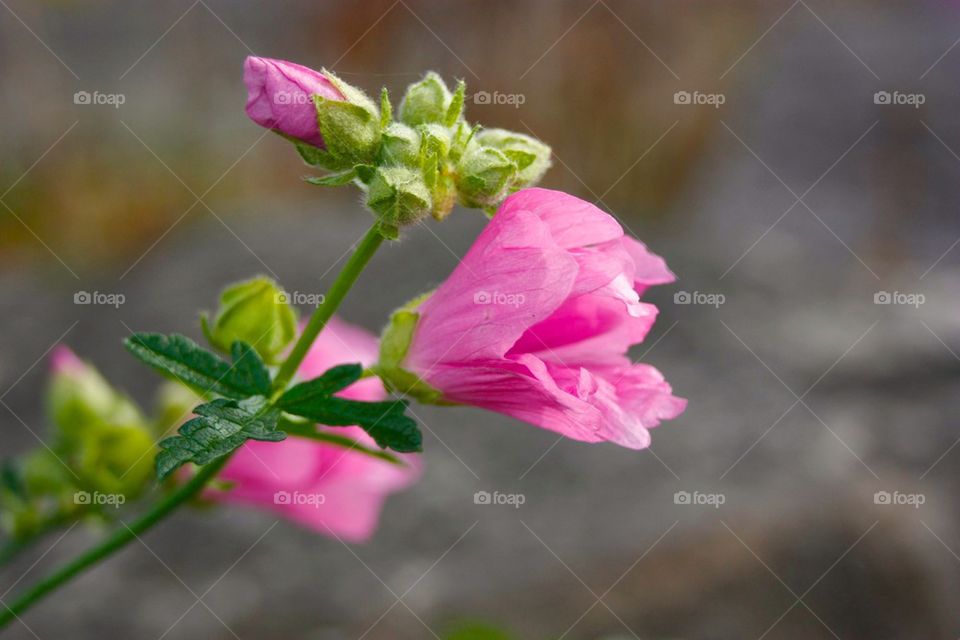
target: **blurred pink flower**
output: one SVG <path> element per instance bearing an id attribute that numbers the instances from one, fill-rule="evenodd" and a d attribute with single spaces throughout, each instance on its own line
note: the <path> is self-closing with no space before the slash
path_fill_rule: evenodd
<path id="1" fill-rule="evenodd" d="M 218 478 L 234 484 L 229 491 L 210 496 L 228 502 L 247 504 L 271 510 L 321 533 L 330 533 L 349 541 L 360 542 L 369 538 L 375 530 L 381 508 L 387 496 L 412 484 L 420 476 L 419 459 L 415 456 L 402 456 L 406 466 L 399 466 L 339 447 L 292 436 L 279 443 L 249 441 L 235 454 Z M 354 363 L 370 364 L 376 357 L 376 338 L 363 330 L 334 318 L 330 321 L 309 352 L 298 373 L 302 379 L 310 379 L 339 364 Z M 386 394 L 378 378 L 368 378 L 359 381 L 339 394 L 344 397 L 369 401 L 382 400 Z M 373 440 L 359 427 L 336 427 L 331 432 L 352 438 L 362 444 L 377 448 Z"/>
<path id="2" fill-rule="evenodd" d="M 316 95 L 335 100 L 345 100 L 344 96 L 323 73 L 287 61 L 250 56 L 246 58 L 244 66 L 244 81 L 248 91 L 246 113 L 255 123 L 311 145 L 324 148 L 324 141 L 318 126 L 317 113 L 312 97 Z"/>
<path id="3" fill-rule="evenodd" d="M 420 316 L 402 367 L 418 375 L 451 402 L 473 405 L 500 412 L 581 441 L 610 441 L 636 450 L 650 445 L 649 429 L 684 412 L 686 401 L 676 397 L 659 371 L 647 364 L 632 364 L 627 355 L 628 347 L 642 341 L 655 321 L 657 307 L 640 301 L 640 294 L 649 286 L 675 280 L 662 258 L 649 252 L 643 244 L 626 236 L 615 219 L 589 203 L 561 192 L 531 187 L 509 196 L 449 278 L 419 307 Z"/>

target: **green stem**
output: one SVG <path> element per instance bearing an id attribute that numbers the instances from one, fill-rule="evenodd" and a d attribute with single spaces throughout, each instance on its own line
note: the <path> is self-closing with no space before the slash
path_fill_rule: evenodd
<path id="1" fill-rule="evenodd" d="M 0 630 L 37 602 L 87 569 L 116 552 L 158 523 L 184 503 L 200 492 L 207 483 L 213 479 L 230 458 L 229 454 L 202 467 L 191 480 L 161 500 L 149 511 L 131 524 L 119 529 L 98 545 L 32 586 L 10 604 L 3 604 L 5 610 L 0 611 Z M 383 238 L 376 223 L 364 236 L 330 288 L 324 301 L 313 314 L 303 332 L 277 373 L 274 384 L 275 394 L 281 393 L 290 382 L 316 338 L 325 326 L 382 242 Z"/>
<path id="2" fill-rule="evenodd" d="M 201 468 L 191 480 L 161 500 L 149 511 L 130 524 L 116 531 L 99 544 L 73 560 L 49 576 L 36 583 L 0 612 L 0 630 L 45 596 L 95 564 L 101 560 L 109 556 L 154 526 L 177 508 L 200 492 L 203 487 L 218 473 L 231 456 L 227 455 Z"/>
<path id="3" fill-rule="evenodd" d="M 376 224 L 364 236 L 328 291 L 323 302 L 314 312 L 300 337 L 276 375 L 273 386 L 275 393 L 282 392 L 290 382 L 316 338 L 325 326 L 384 239 Z"/>

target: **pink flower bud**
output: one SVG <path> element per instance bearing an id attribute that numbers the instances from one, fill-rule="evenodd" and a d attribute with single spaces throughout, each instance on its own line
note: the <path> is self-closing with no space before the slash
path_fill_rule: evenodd
<path id="1" fill-rule="evenodd" d="M 312 96 L 318 95 L 331 100 L 346 100 L 344 96 L 324 74 L 295 63 L 281 60 L 249 56 L 244 63 L 244 81 L 248 91 L 246 113 L 257 124 L 316 147 L 325 148 L 325 143 L 318 125 L 317 112 Z"/>

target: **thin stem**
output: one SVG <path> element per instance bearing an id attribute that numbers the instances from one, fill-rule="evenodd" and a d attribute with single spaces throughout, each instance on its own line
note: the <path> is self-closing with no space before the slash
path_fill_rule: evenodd
<path id="1" fill-rule="evenodd" d="M 200 492 L 207 483 L 214 478 L 230 458 L 229 454 L 202 467 L 191 480 L 161 500 L 150 510 L 131 524 L 119 529 L 98 545 L 32 586 L 9 605 L 0 602 L 6 609 L 0 613 L 0 630 L 37 602 L 87 569 L 119 550 L 158 523 L 184 503 Z M 324 301 L 313 314 L 303 332 L 277 373 L 274 384 L 275 394 L 281 393 L 289 383 L 315 340 L 341 303 L 383 240 L 376 223 L 362 239 L 332 285 Z"/>
<path id="2" fill-rule="evenodd" d="M 200 468 L 191 480 L 161 500 L 149 511 L 130 524 L 118 529 L 105 540 L 31 587 L 5 608 L 0 614 L 0 629 L 5 626 L 45 596 L 95 564 L 118 550 L 151 528 L 184 503 L 196 495 L 221 469 L 231 456 L 227 455 Z"/>
<path id="3" fill-rule="evenodd" d="M 274 392 L 282 392 L 290 382 L 316 338 L 323 329 L 384 239 L 376 224 L 364 236 L 328 291 L 322 304 L 314 311 L 303 332 L 275 377 Z"/>

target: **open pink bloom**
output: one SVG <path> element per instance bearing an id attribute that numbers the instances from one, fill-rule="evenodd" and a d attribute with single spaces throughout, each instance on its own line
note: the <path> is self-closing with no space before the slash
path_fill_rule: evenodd
<path id="1" fill-rule="evenodd" d="M 244 63 L 244 81 L 248 91 L 246 113 L 256 123 L 311 145 L 324 148 L 324 141 L 318 126 L 317 111 L 312 96 L 317 95 L 334 100 L 345 100 L 344 96 L 322 73 L 288 61 L 249 56 Z"/>
<path id="2" fill-rule="evenodd" d="M 626 350 L 644 339 L 658 314 L 655 306 L 640 301 L 640 294 L 649 286 L 675 280 L 662 258 L 650 253 L 642 243 L 626 236 L 614 218 L 587 202 L 558 191 L 530 187 L 507 198 L 455 271 L 418 309 L 420 316 L 402 367 L 422 378 L 447 400 L 497 411 L 584 442 L 610 441 L 636 450 L 650 445 L 649 429 L 683 412 L 687 401 L 674 396 L 663 376 L 652 366 L 630 363 Z"/>
<path id="3" fill-rule="evenodd" d="M 320 532 L 356 542 L 367 540 L 374 532 L 382 505 L 388 495 L 412 484 L 420 474 L 417 456 L 403 456 L 406 466 L 400 466 L 340 447 L 296 437 L 290 437 L 278 443 L 248 441 L 232 458 L 218 478 L 234 484 L 229 491 L 211 496 L 217 499 L 269 509 Z M 333 318 L 311 348 L 298 373 L 301 378 L 310 379 L 339 364 L 356 363 L 370 364 L 376 357 L 376 339 L 366 331 Z M 385 392 L 378 378 L 366 378 L 342 391 L 341 396 L 358 400 L 374 401 L 385 399 Z M 362 444 L 376 448 L 374 441 L 359 427 L 335 427 L 331 431 L 354 439 Z"/>

